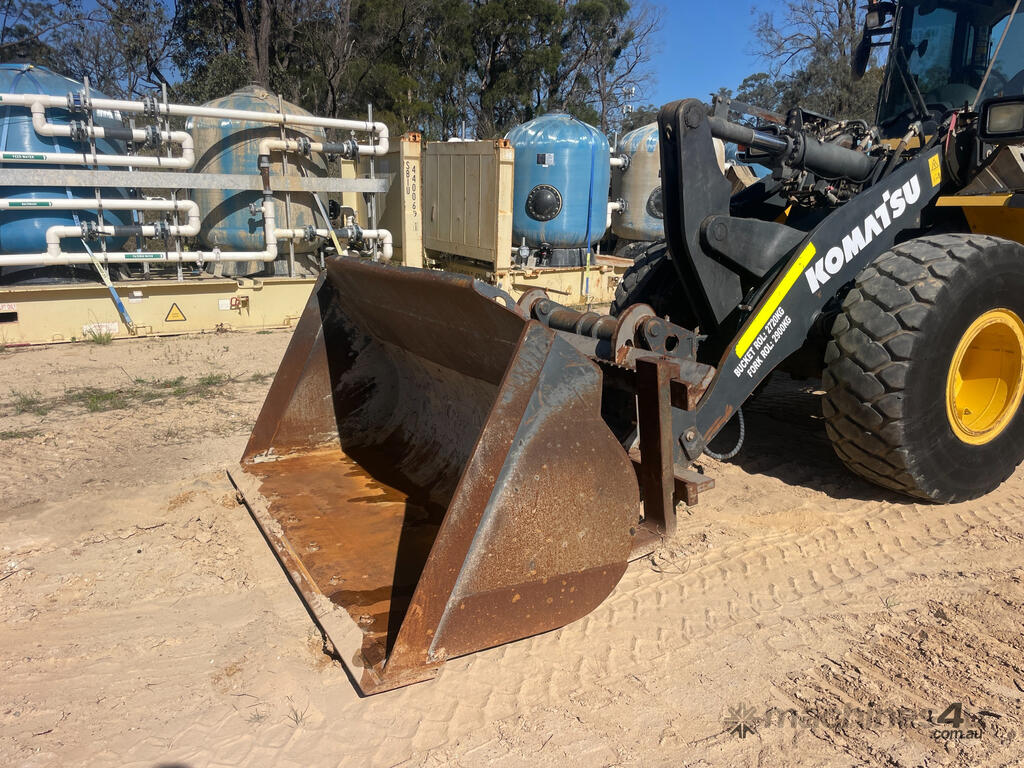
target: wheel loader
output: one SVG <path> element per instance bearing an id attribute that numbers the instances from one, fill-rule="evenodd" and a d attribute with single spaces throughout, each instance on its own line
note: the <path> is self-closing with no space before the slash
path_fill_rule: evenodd
<path id="1" fill-rule="evenodd" d="M 431 678 L 446 660 L 560 627 L 589 613 L 612 591 L 630 560 L 676 530 L 676 503 L 694 504 L 715 482 L 703 472 L 702 455 L 730 456 L 733 428 L 722 433 L 772 370 L 809 367 L 823 378 L 825 426 L 839 457 L 855 474 L 920 501 L 946 503 L 977 498 L 1004 482 L 1024 456 L 1024 154 L 1024 23 L 1011 0 L 923 0 L 871 3 L 853 66 L 862 73 L 873 46 L 889 47 L 875 124 L 792 109 L 780 125 L 740 119 L 757 111 L 726 101 L 680 100 L 659 111 L 665 242 L 639 259 L 620 287 L 612 315 L 575 310 L 534 289 L 515 301 L 502 291 L 464 276 L 343 258 L 330 258 L 300 321 L 255 426 L 235 480 L 261 530 L 360 691 L 371 694 Z M 715 160 L 714 138 L 737 144 L 772 173 L 734 197 Z"/>

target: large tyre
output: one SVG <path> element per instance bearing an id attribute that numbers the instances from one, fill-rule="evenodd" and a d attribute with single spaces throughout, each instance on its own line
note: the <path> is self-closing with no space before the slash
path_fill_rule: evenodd
<path id="1" fill-rule="evenodd" d="M 838 455 L 852 471 L 882 486 L 935 502 L 954 502 L 978 497 L 998 487 L 1024 458 L 1024 417 L 1020 412 L 1024 376 L 1024 246 L 995 237 L 968 235 L 936 235 L 909 241 L 890 250 L 861 272 L 834 323 L 825 358 L 823 410 L 828 434 Z"/>
<path id="2" fill-rule="evenodd" d="M 610 314 L 617 316 L 629 306 L 639 303 L 649 304 L 659 317 L 667 317 L 680 324 L 686 324 L 686 299 L 679 282 L 678 275 L 668 256 L 666 243 L 660 242 L 652 245 L 642 254 L 637 257 L 634 262 L 626 271 L 616 289 L 615 296 L 610 308 Z"/>

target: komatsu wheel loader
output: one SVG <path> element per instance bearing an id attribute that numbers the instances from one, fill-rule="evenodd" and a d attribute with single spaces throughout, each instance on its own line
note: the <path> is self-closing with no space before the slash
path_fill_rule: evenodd
<path id="1" fill-rule="evenodd" d="M 984 495 L 1009 477 L 1024 455 L 1024 154 L 1024 23 L 1011 0 L 911 0 L 871 4 L 854 67 L 863 70 L 873 45 L 889 46 L 875 125 L 792 110 L 781 125 L 758 127 L 733 119 L 741 105 L 688 99 L 665 105 L 659 115 L 666 245 L 650 250 L 626 278 L 611 316 L 574 310 L 535 290 L 515 302 L 500 290 L 459 275 L 395 267 L 341 257 L 330 259 L 300 320 L 234 477 L 267 539 L 362 692 L 372 693 L 427 679 L 448 659 L 562 626 L 587 614 L 612 591 L 631 558 L 674 530 L 676 502 L 691 504 L 714 483 L 695 464 L 771 371 L 813 361 L 823 380 L 825 426 L 839 456 L 853 472 L 922 501 L 951 502 Z M 715 160 L 713 138 L 737 143 L 773 173 L 734 197 Z"/>

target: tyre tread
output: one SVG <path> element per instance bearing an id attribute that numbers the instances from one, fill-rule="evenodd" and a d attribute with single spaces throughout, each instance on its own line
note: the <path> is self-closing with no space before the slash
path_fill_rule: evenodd
<path id="1" fill-rule="evenodd" d="M 985 252 L 1003 241 L 983 235 L 937 235 L 916 239 L 893 247 L 861 272 L 853 289 L 848 292 L 832 331 L 825 357 L 823 411 L 828 435 L 839 458 L 854 473 L 878 485 L 915 497 L 933 501 L 953 501 L 957 494 L 931 486 L 904 445 L 908 418 L 902 394 L 909 362 L 925 343 L 922 330 L 942 291 L 962 271 L 985 259 Z"/>

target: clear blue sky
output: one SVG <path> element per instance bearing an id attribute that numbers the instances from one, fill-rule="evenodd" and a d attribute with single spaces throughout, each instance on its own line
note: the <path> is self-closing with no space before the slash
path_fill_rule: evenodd
<path id="1" fill-rule="evenodd" d="M 641 98 L 638 93 L 637 105 L 649 102 L 658 106 L 677 99 L 691 97 L 704 99 L 723 86 L 735 90 L 745 76 L 764 69 L 764 63 L 751 53 L 754 43 L 751 28 L 757 13 L 755 7 L 766 8 L 767 2 L 756 3 L 751 0 L 712 0 L 708 2 L 655 0 L 662 12 L 662 28 L 658 35 L 658 50 L 653 54 L 651 64 L 655 74 L 653 87 Z"/>

